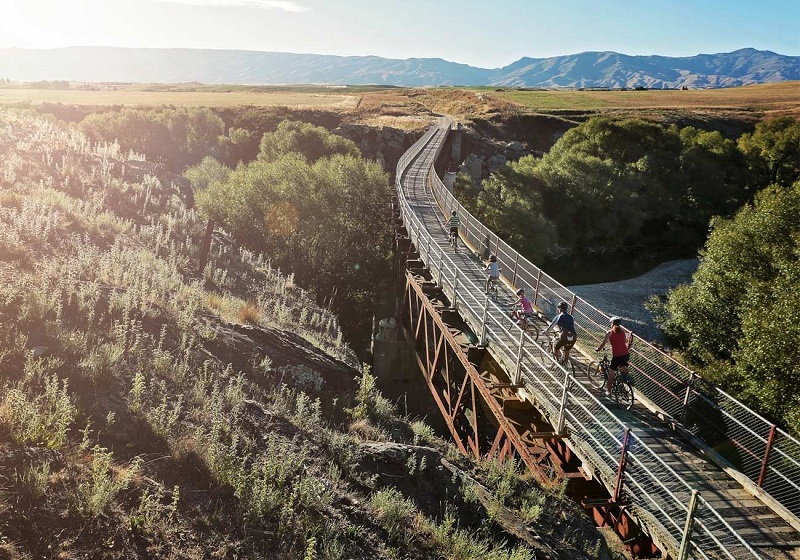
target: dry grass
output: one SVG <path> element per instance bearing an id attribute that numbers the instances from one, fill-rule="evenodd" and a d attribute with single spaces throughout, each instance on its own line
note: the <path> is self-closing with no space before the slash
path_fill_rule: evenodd
<path id="1" fill-rule="evenodd" d="M 242 304 L 236 315 L 237 319 L 241 322 L 247 324 L 258 325 L 261 318 L 261 313 L 257 304 L 251 301 L 249 301 Z"/>
<path id="2" fill-rule="evenodd" d="M 358 105 L 359 96 L 353 95 L 289 92 L 251 92 L 245 91 L 223 92 L 170 92 L 136 91 L 127 89 L 98 91 L 80 90 L 57 90 L 10 88 L 0 88 L 0 104 L 8 105 L 22 103 L 40 104 L 45 102 L 78 105 L 131 105 L 154 106 L 161 105 L 226 107 L 247 105 L 264 106 L 286 106 L 296 108 L 322 108 L 353 109 Z"/>

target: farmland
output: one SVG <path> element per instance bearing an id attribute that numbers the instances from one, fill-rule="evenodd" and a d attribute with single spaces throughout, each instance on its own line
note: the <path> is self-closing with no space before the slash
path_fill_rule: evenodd
<path id="1" fill-rule="evenodd" d="M 359 96 L 339 93 L 323 93 L 308 91 L 298 87 L 298 91 L 245 89 L 197 89 L 181 91 L 171 90 L 150 91 L 138 88 L 124 87 L 126 88 L 93 90 L 81 89 L 70 89 L 0 88 L 0 104 L 7 105 L 27 103 L 33 104 L 50 103 L 58 103 L 74 105 L 102 105 L 149 106 L 168 105 L 188 107 L 193 106 L 226 107 L 250 105 L 255 106 L 285 106 L 299 108 L 354 109 L 359 101 Z"/>

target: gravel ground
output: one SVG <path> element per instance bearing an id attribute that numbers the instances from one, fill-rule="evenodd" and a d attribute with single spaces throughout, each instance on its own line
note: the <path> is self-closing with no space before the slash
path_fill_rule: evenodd
<path id="1" fill-rule="evenodd" d="M 575 293 L 609 315 L 617 315 L 623 318 L 623 325 L 644 339 L 656 342 L 661 341 L 662 336 L 651 315 L 644 307 L 644 303 L 653 295 L 666 295 L 668 290 L 680 284 L 689 283 L 698 265 L 698 259 L 693 259 L 669 261 L 636 278 L 616 282 L 582 285 L 568 287 Z"/>

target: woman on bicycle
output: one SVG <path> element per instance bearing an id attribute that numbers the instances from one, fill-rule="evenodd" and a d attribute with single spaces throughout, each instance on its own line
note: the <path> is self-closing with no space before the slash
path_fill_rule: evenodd
<path id="1" fill-rule="evenodd" d="M 512 317 L 519 322 L 524 318 L 531 318 L 534 314 L 533 307 L 529 299 L 525 296 L 524 289 L 521 288 L 517 290 L 516 294 L 518 298 L 512 305 Z"/>
<path id="2" fill-rule="evenodd" d="M 576 336 L 573 316 L 567 312 L 569 306 L 565 301 L 558 304 L 559 313 L 553 320 L 544 332 L 546 335 L 556 324 L 560 330 L 560 337 L 553 349 L 555 359 L 559 362 L 559 349 L 563 348 L 563 361 L 568 363 L 569 357 L 569 353 L 576 341 Z"/>
<path id="3" fill-rule="evenodd" d="M 488 294 L 491 282 L 499 282 L 500 271 L 496 255 L 492 254 L 489 259 L 489 261 L 484 271 L 488 274 L 485 287 L 485 293 Z"/>
<path id="4" fill-rule="evenodd" d="M 605 348 L 606 343 L 610 342 L 612 350 L 612 358 L 609 371 L 609 376 L 605 390 L 605 395 L 610 395 L 614 379 L 619 368 L 623 376 L 627 376 L 630 351 L 630 347 L 632 342 L 632 334 L 628 337 L 621 325 L 621 317 L 614 316 L 610 318 L 611 324 L 611 328 L 606 334 L 604 339 L 597 349 L 598 352 Z"/>

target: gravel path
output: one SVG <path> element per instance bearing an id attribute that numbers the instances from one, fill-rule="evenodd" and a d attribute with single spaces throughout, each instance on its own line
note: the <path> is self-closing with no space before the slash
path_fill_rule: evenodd
<path id="1" fill-rule="evenodd" d="M 644 303 L 653 295 L 665 295 L 669 289 L 691 281 L 692 274 L 697 270 L 698 259 L 693 259 L 669 261 L 636 278 L 614 282 L 574 286 L 568 287 L 575 293 L 606 313 L 623 317 L 623 324 L 641 337 L 654 342 L 661 341 L 662 336 L 651 315 L 644 307 Z"/>

